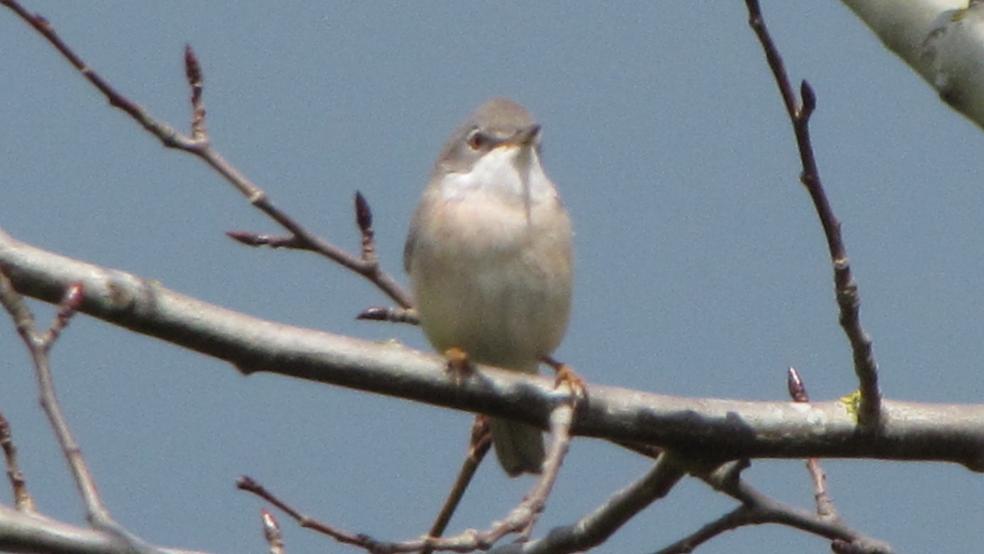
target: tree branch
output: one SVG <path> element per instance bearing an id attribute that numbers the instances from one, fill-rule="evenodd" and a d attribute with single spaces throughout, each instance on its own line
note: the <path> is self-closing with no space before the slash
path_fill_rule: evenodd
<path id="1" fill-rule="evenodd" d="M 191 47 L 186 47 L 184 56 L 187 79 L 191 93 L 192 116 L 191 121 L 192 136 L 186 136 L 165 123 L 157 121 L 148 111 L 119 92 L 82 60 L 58 35 L 50 23 L 42 16 L 30 13 L 14 0 L 0 0 L 0 4 L 5 5 L 30 25 L 51 44 L 109 101 L 110 105 L 123 111 L 166 146 L 194 155 L 204 161 L 230 183 L 254 206 L 291 233 L 291 237 L 262 240 L 248 240 L 250 233 L 232 232 L 228 235 L 241 243 L 257 246 L 263 244 L 307 250 L 317 253 L 366 278 L 403 308 L 410 308 L 412 304 L 410 296 L 391 276 L 382 270 L 375 255 L 368 204 L 359 193 L 356 198 L 357 222 L 362 233 L 362 248 L 359 256 L 353 255 L 316 235 L 273 204 L 266 192 L 248 178 L 213 148 L 205 127 L 205 111 L 202 98 L 204 79 L 200 65 Z"/>
<path id="2" fill-rule="evenodd" d="M 15 510 L 0 504 L 0 551 L 9 552 L 43 552 L 47 554 L 134 554 L 132 547 L 101 531 L 79 527 L 58 521 L 42 515 Z M 204 554 L 203 552 L 160 548 L 156 551 L 161 554 Z"/>
<path id="3" fill-rule="evenodd" d="M 835 521 L 839 518 L 834 504 L 826 488 L 826 475 L 818 458 L 808 458 L 805 463 L 812 481 L 817 515 L 824 519 Z M 803 403 L 809 403 L 810 399 L 804 382 L 796 369 L 790 366 L 787 373 L 787 383 L 789 392 L 794 402 Z"/>
<path id="4" fill-rule="evenodd" d="M 114 544 L 114 549 L 139 554 L 160 554 L 162 550 L 147 543 L 129 531 L 113 519 L 97 491 L 94 478 L 71 431 L 57 398 L 49 361 L 50 350 L 61 333 L 77 310 L 84 297 L 83 285 L 75 283 L 67 287 L 54 322 L 45 332 L 39 332 L 36 327 L 34 317 L 0 266 L 0 304 L 9 314 L 32 359 L 37 379 L 41 406 L 46 414 L 85 505 L 90 525 Z M 8 540 L 17 540 L 17 528 L 7 529 L 11 521 L 2 521 L 0 525 L 0 548 Z M 37 543 L 32 537 L 27 544 L 32 552 L 37 548 Z"/>
<path id="5" fill-rule="evenodd" d="M 840 311 L 840 322 L 852 349 L 855 371 L 860 383 L 859 423 L 867 429 L 878 427 L 881 395 L 878 385 L 877 364 L 872 351 L 872 341 L 861 325 L 859 313 L 860 297 L 857 284 L 854 279 L 840 229 L 840 223 L 833 212 L 822 185 L 809 133 L 809 122 L 816 105 L 816 95 L 806 80 L 801 83 L 802 104 L 797 101 L 780 55 L 767 29 L 757 0 L 745 0 L 749 15 L 749 24 L 761 42 L 769 66 L 772 71 L 793 127 L 803 169 L 800 178 L 811 198 L 823 228 L 833 266 L 836 298 Z"/>
<path id="6" fill-rule="evenodd" d="M 467 452 L 458 475 L 442 507 L 428 533 L 432 537 L 439 537 L 443 535 L 477 469 L 492 445 L 492 440 L 487 417 L 479 415 L 474 420 Z M 428 547 L 422 550 L 420 554 L 429 554 L 434 550 Z"/>
<path id="7" fill-rule="evenodd" d="M 306 516 L 269 492 L 254 480 L 244 476 L 237 483 L 238 488 L 255 494 L 277 506 L 304 527 L 313 529 L 331 537 L 341 543 L 356 546 L 374 554 L 389 554 L 440 551 L 469 552 L 488 549 L 509 534 L 519 534 L 522 541 L 527 538 L 545 506 L 548 497 L 570 445 L 571 437 L 569 433 L 577 400 L 573 392 L 570 401 L 556 406 L 551 413 L 551 445 L 544 463 L 544 470 L 531 491 L 505 518 L 492 524 L 490 528 L 484 531 L 468 529 L 452 537 L 444 538 L 430 534 L 419 538 L 398 542 L 381 541 L 364 534 L 355 534 Z"/>
<path id="8" fill-rule="evenodd" d="M 284 554 L 285 550 L 281 531 L 278 523 L 274 515 L 264 509 L 261 512 L 261 519 L 265 538 L 268 544 L 270 554 Z"/>
<path id="9" fill-rule="evenodd" d="M 520 544 L 503 545 L 492 550 L 489 554 L 557 554 L 583 551 L 602 543 L 630 519 L 657 500 L 665 496 L 684 475 L 686 471 L 683 463 L 675 455 L 663 452 L 659 457 L 654 466 L 644 477 L 617 493 L 594 511 L 571 525 L 554 528 L 542 539 Z"/>
<path id="10" fill-rule="evenodd" d="M 726 464 L 700 477 L 714 488 L 740 501 L 741 505 L 680 540 L 659 550 L 656 554 L 679 554 L 692 552 L 700 545 L 725 532 L 749 525 L 768 524 L 781 524 L 847 544 L 867 554 L 890 554 L 893 550 L 889 545 L 856 532 L 840 522 L 787 505 L 762 494 L 743 481 L 740 474 L 749 465 L 746 460 Z"/>
<path id="11" fill-rule="evenodd" d="M 748 513 L 749 523 L 777 523 L 792 527 L 837 541 L 853 545 L 861 552 L 873 554 L 890 554 L 893 550 L 889 545 L 855 531 L 841 522 L 788 505 L 765 495 L 755 489 L 740 478 L 740 472 L 747 466 L 747 462 L 732 462 L 701 478 L 714 488 L 740 501 Z"/>
<path id="12" fill-rule="evenodd" d="M 842 0 L 878 37 L 883 43 L 921 76 L 938 94 L 940 99 L 984 129 L 984 66 L 976 62 L 984 57 L 984 4 L 976 0 L 907 0 L 903 2 L 887 2 L 879 0 Z"/>
<path id="13" fill-rule="evenodd" d="M 390 343 L 384 344 L 295 327 L 251 317 L 173 292 L 156 282 L 64 257 L 18 242 L 0 230 L 0 264 L 20 292 L 56 304 L 67 287 L 79 281 L 86 291 L 79 310 L 104 321 L 230 362 L 246 373 L 264 371 L 393 396 L 469 412 L 510 418 L 547 428 L 550 410 L 568 397 L 554 388 L 553 380 L 483 367 L 474 376 L 459 383 L 447 376 L 444 359 Z M 804 404 L 671 397 L 592 384 L 590 398 L 578 409 L 573 434 L 664 446 L 684 451 L 712 452 L 722 460 L 765 457 L 777 458 L 838 457 L 949 461 L 962 464 L 973 470 L 984 472 L 984 405 L 955 405 L 884 402 L 883 425 L 872 434 L 859 433 L 853 413 L 839 401 Z"/>
<path id="14" fill-rule="evenodd" d="M 19 510 L 29 512 L 35 512 L 34 500 L 28 492 L 26 481 L 19 467 L 15 446 L 13 442 L 11 428 L 8 420 L 0 412 L 0 447 L 3 451 L 7 475 L 11 485 L 15 507 Z"/>

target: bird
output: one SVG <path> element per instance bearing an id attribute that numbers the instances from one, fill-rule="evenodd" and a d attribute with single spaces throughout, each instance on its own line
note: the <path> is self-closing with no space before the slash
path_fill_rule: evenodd
<path id="1" fill-rule="evenodd" d="M 539 362 L 550 358 L 563 339 L 570 318 L 573 272 L 572 252 L 573 232 L 567 209 L 541 163 L 541 128 L 526 108 L 508 98 L 493 98 L 476 109 L 463 125 L 455 129 L 440 152 L 411 222 L 404 252 L 404 261 L 421 327 L 433 348 L 451 357 L 451 352 L 465 353 L 467 360 L 528 374 L 538 374 Z M 536 427 L 507 419 L 491 418 L 490 427 L 493 444 L 501 465 L 509 476 L 541 472 L 545 455 L 542 431 Z"/>

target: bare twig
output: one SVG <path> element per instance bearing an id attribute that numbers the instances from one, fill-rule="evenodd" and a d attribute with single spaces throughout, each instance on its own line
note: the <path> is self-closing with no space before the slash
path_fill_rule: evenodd
<path id="1" fill-rule="evenodd" d="M 506 518 L 505 522 L 511 522 L 520 530 L 523 537 L 529 537 L 536 522 L 545 507 L 547 499 L 559 473 L 560 468 L 567 453 L 571 442 L 571 427 L 580 396 L 579 391 L 569 384 L 565 384 L 569 389 L 571 396 L 569 402 L 558 406 L 554 409 L 550 416 L 551 432 L 551 444 L 544 461 L 542 474 L 538 480 L 536 485 L 521 505 Z"/>
<path id="2" fill-rule="evenodd" d="M 351 533 L 320 522 L 301 513 L 277 497 L 251 477 L 243 475 L 236 483 L 237 488 L 253 494 L 272 504 L 295 520 L 301 527 L 311 529 L 328 536 L 339 542 L 356 546 L 364 546 L 365 538 L 361 535 Z"/>
<path id="3" fill-rule="evenodd" d="M 71 287 L 65 296 L 66 301 L 59 308 L 56 320 L 48 331 L 42 335 L 35 330 L 33 317 L 5 275 L 0 274 L 0 301 L 15 320 L 18 332 L 30 353 L 36 369 L 42 406 L 48 417 L 86 505 L 90 522 L 95 525 L 111 519 L 96 490 L 94 481 L 84 461 L 79 447 L 70 431 L 55 394 L 52 377 L 48 363 L 48 353 L 60 329 L 64 328 L 71 315 L 77 308 L 82 297 L 80 285 Z"/>
<path id="4" fill-rule="evenodd" d="M 361 192 L 357 191 L 354 198 L 355 202 L 356 223 L 362 237 L 361 246 L 361 259 L 367 263 L 374 264 L 378 264 L 378 260 L 376 252 L 375 243 L 374 231 L 372 227 L 373 219 L 371 209 L 367 201 Z"/>
<path id="5" fill-rule="evenodd" d="M 261 514 L 264 536 L 269 546 L 269 550 L 270 554 L 284 554 L 285 550 L 282 538 L 282 534 L 278 523 L 274 515 L 265 509 L 261 509 Z"/>
<path id="6" fill-rule="evenodd" d="M 49 363 L 49 352 L 57 338 L 85 299 L 84 288 L 80 282 L 68 287 L 59 306 L 55 320 L 49 328 L 43 333 L 37 331 L 33 316 L 5 273 L 0 270 L 0 302 L 13 319 L 17 330 L 30 354 L 35 367 L 42 407 L 48 418 L 85 504 L 89 523 L 95 528 L 115 537 L 135 552 L 154 553 L 159 551 L 125 529 L 113 519 L 98 494 L 94 479 L 86 463 L 79 446 L 70 430 L 57 398 Z"/>
<path id="7" fill-rule="evenodd" d="M 82 286 L 78 284 L 69 288 L 65 295 L 65 300 L 59 307 L 58 314 L 54 323 L 45 333 L 38 333 L 35 327 L 34 318 L 6 275 L 0 272 L 0 302 L 14 320 L 17 330 L 29 352 L 35 365 L 42 405 L 49 419 L 76 480 L 77 485 L 86 505 L 91 523 L 95 525 L 102 521 L 111 521 L 110 517 L 97 493 L 93 479 L 82 457 L 80 449 L 70 431 L 54 392 L 53 381 L 48 363 L 48 353 L 55 340 L 83 299 Z"/>
<path id="8" fill-rule="evenodd" d="M 15 505 L 18 510 L 35 513 L 35 504 L 27 488 L 26 481 L 19 467 L 15 446 L 12 439 L 12 434 L 9 422 L 0 412 L 0 447 L 3 451 L 7 475 L 11 484 Z"/>
<path id="9" fill-rule="evenodd" d="M 724 533 L 746 525 L 764 523 L 753 519 L 753 511 L 742 505 L 706 524 L 691 534 L 672 544 L 659 550 L 654 554 L 684 554 L 692 552 L 699 546 Z"/>
<path id="10" fill-rule="evenodd" d="M 467 454 L 455 482 L 427 536 L 436 537 L 442 536 L 448 525 L 475 473 L 492 444 L 491 434 L 487 417 L 483 415 L 477 415 L 473 424 Z M 420 554 L 428 554 L 434 550 L 428 546 Z"/>
<path id="11" fill-rule="evenodd" d="M 186 45 L 184 54 L 185 60 L 186 78 L 191 90 L 192 120 L 191 119 L 192 140 L 198 142 L 208 141 L 208 136 L 205 127 L 205 111 L 203 101 L 203 95 L 204 79 L 201 67 L 190 45 Z"/>
<path id="12" fill-rule="evenodd" d="M 817 515 L 823 519 L 836 520 L 839 516 L 826 488 L 826 475 L 818 459 L 812 457 L 807 459 L 806 466 L 813 482 L 814 494 Z M 796 368 L 790 367 L 787 374 L 787 384 L 790 394 L 795 403 L 809 403 L 809 397 L 804 383 Z"/>
<path id="13" fill-rule="evenodd" d="M 856 544 L 866 544 L 877 548 L 871 552 L 891 553 L 893 549 L 888 545 L 864 535 L 839 522 L 829 520 L 809 512 L 801 510 L 770 498 L 750 486 L 740 478 L 740 472 L 749 465 L 747 461 L 729 462 L 703 479 L 716 489 L 742 502 L 744 506 L 750 507 L 761 514 L 763 522 L 780 523 L 832 539 L 840 540 Z"/>
<path id="14" fill-rule="evenodd" d="M 686 473 L 685 465 L 673 454 L 664 452 L 657 460 L 654 466 L 645 476 L 617 493 L 592 512 L 571 525 L 551 529 L 544 538 L 527 542 L 521 545 L 505 545 L 491 550 L 489 554 L 556 554 L 585 551 L 603 542 L 634 516 L 657 500 L 665 496 Z"/>
<path id="15" fill-rule="evenodd" d="M 265 246 L 273 248 L 291 248 L 296 249 L 301 248 L 301 243 L 296 236 L 279 236 L 263 234 L 258 234 L 246 231 L 240 231 L 227 231 L 226 235 L 234 240 L 248 246 Z"/>
<path id="16" fill-rule="evenodd" d="M 355 256 L 315 235 L 286 213 L 273 205 L 265 191 L 251 181 L 217 152 L 212 146 L 205 127 L 205 112 L 202 96 L 204 79 L 199 61 L 190 46 L 186 46 L 184 57 L 188 83 L 191 90 L 192 117 L 191 122 L 192 136 L 184 135 L 168 125 L 158 121 L 140 106 L 120 93 L 90 67 L 62 40 L 44 17 L 30 13 L 14 0 L 0 0 L 46 39 L 108 100 L 111 106 L 121 109 L 166 146 L 189 153 L 204 161 L 227 180 L 257 208 L 290 232 L 292 238 L 277 245 L 306 250 L 317 253 L 363 276 L 402 307 L 409 308 L 412 303 L 410 297 L 391 276 L 382 270 L 375 256 L 365 254 L 375 250 L 371 237 L 363 233 L 362 256 Z M 265 244 L 261 241 L 250 243 L 234 237 L 241 242 L 254 245 Z"/>
<path id="17" fill-rule="evenodd" d="M 360 547 L 374 554 L 389 554 L 415 552 L 427 549 L 433 551 L 469 552 L 488 549 L 508 534 L 515 533 L 525 536 L 529 534 L 545 505 L 571 441 L 570 428 L 573 421 L 574 401 L 558 404 L 551 413 L 551 443 L 544 465 L 542 474 L 526 498 L 504 518 L 485 531 L 467 530 L 456 536 L 445 538 L 430 536 L 399 542 L 380 541 L 363 534 L 355 534 L 318 521 L 304 515 L 275 496 L 249 477 L 242 477 L 237 483 L 238 488 L 253 493 L 276 506 L 298 522 L 300 526 L 318 531 L 342 543 Z"/>
<path id="18" fill-rule="evenodd" d="M 382 307 L 371 307 L 358 314 L 357 319 L 377 321 L 383 321 L 415 325 L 419 325 L 419 320 L 416 310 L 412 308 L 404 309 L 405 308 Z"/>
<path id="19" fill-rule="evenodd" d="M 672 554 L 692 552 L 696 547 L 725 532 L 742 526 L 768 523 L 785 525 L 824 537 L 843 544 L 848 544 L 867 554 L 889 554 L 893 552 L 890 545 L 864 535 L 839 522 L 807 512 L 768 497 L 742 481 L 741 472 L 750 465 L 747 460 L 726 463 L 713 471 L 700 477 L 714 488 L 740 501 L 741 505 L 677 542 L 660 550 L 656 554 Z"/>
<path id="20" fill-rule="evenodd" d="M 854 279 L 840 229 L 840 224 L 833 212 L 822 185 L 809 133 L 809 122 L 816 105 L 816 96 L 809 84 L 803 80 L 799 91 L 803 102 L 799 106 L 788 77 L 781 57 L 767 29 L 757 0 L 745 0 L 749 15 L 749 24 L 761 42 L 770 68 L 775 78 L 794 130 L 803 170 L 800 179 L 810 195 L 824 230 L 833 266 L 836 296 L 840 312 L 840 322 L 851 345 L 855 369 L 860 385 L 859 423 L 867 427 L 876 428 L 880 421 L 881 395 L 878 385 L 877 364 L 872 351 L 872 341 L 861 326 L 859 314 L 860 297 L 857 283 Z"/>

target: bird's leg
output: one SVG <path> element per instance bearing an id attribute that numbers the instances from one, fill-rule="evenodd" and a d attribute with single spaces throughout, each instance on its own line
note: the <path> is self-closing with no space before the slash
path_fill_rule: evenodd
<path id="1" fill-rule="evenodd" d="M 574 371 L 568 364 L 559 361 L 549 356 L 543 356 L 541 360 L 552 368 L 556 372 L 555 387 L 565 384 L 569 387 L 575 399 L 586 399 L 588 395 L 585 381 L 579 376 Z"/>
<path id="2" fill-rule="evenodd" d="M 446 349 L 443 353 L 447 362 L 446 367 L 447 372 L 451 374 L 456 383 L 460 383 L 464 378 L 471 375 L 475 369 L 467 353 L 459 347 L 453 347 Z"/>

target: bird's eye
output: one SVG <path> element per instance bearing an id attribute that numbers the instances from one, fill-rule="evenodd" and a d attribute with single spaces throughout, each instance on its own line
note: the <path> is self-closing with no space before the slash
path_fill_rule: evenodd
<path id="1" fill-rule="evenodd" d="M 467 139 L 467 143 L 472 150 L 479 150 L 485 146 L 488 142 L 488 137 L 479 130 L 479 129 L 475 129 L 468 135 Z"/>

